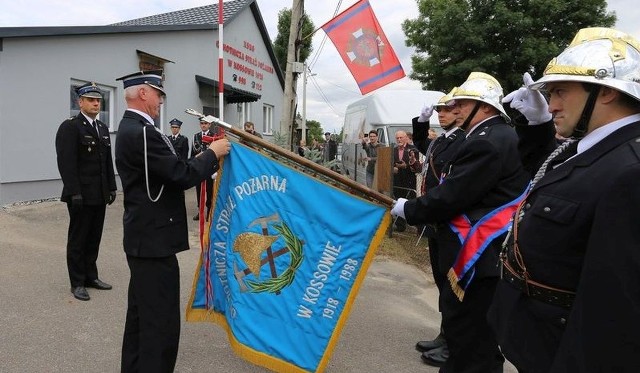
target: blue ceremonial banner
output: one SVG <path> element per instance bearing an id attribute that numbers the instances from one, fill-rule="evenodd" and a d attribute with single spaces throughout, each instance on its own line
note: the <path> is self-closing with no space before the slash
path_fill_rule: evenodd
<path id="1" fill-rule="evenodd" d="M 186 314 L 187 321 L 213 321 L 227 330 L 231 346 L 238 355 L 255 364 L 280 372 L 322 372 L 325 368 L 368 268 L 390 222 L 390 217 L 386 208 L 348 193 L 286 165 L 243 144 L 233 143 L 230 154 L 226 156 L 217 177 L 209 233 L 194 277 L 193 288 Z"/>

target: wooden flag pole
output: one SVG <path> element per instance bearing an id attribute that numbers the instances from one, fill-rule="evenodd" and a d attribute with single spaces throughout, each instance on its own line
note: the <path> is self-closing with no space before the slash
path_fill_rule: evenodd
<path id="1" fill-rule="evenodd" d="M 223 127 L 230 133 L 246 142 L 252 143 L 271 152 L 283 157 L 289 160 L 299 167 L 303 167 L 311 170 L 315 173 L 330 179 L 338 185 L 335 186 L 342 186 L 357 192 L 361 195 L 386 207 L 391 208 L 394 202 L 394 200 L 388 196 L 378 192 L 352 180 L 347 177 L 320 165 L 310 160 L 295 153 L 282 148 L 247 132 L 236 128 L 214 116 L 208 115 L 206 116 L 192 109 L 188 109 L 184 111 L 188 114 L 200 117 L 210 123 L 215 123 Z"/>

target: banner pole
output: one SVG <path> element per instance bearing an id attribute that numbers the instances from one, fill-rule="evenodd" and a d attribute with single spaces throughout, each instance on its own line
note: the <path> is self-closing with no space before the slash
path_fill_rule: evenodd
<path id="1" fill-rule="evenodd" d="M 322 175 L 361 193 L 371 199 L 389 208 L 393 206 L 394 200 L 388 196 L 371 189 L 362 184 L 356 182 L 343 175 L 331 170 L 293 152 L 289 151 L 260 138 L 245 131 L 238 129 L 214 116 L 210 115 L 206 116 L 192 109 L 188 109 L 184 111 L 191 115 L 197 116 L 211 123 L 215 123 L 227 129 L 228 132 L 244 140 L 255 144 L 270 151 L 288 159 L 300 165 L 310 169 Z"/>

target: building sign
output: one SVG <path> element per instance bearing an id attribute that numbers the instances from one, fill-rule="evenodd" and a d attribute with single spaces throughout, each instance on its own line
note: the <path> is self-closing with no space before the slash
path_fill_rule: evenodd
<path id="1" fill-rule="evenodd" d="M 275 71 L 274 67 L 268 63 L 261 60 L 255 56 L 255 45 L 245 40 L 242 47 L 238 48 L 228 44 L 223 44 L 223 51 L 229 56 L 233 58 L 227 58 L 227 67 L 233 71 L 232 79 L 237 84 L 255 91 L 262 91 L 265 74 L 269 74 L 273 75 Z M 219 47 L 219 43 L 217 40 L 216 47 Z"/>

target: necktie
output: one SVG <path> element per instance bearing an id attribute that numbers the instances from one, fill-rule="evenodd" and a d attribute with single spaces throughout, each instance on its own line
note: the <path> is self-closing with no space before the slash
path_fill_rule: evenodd
<path id="1" fill-rule="evenodd" d="M 94 119 L 92 123 L 92 124 L 97 134 L 99 135 L 99 132 L 97 123 Z"/>

